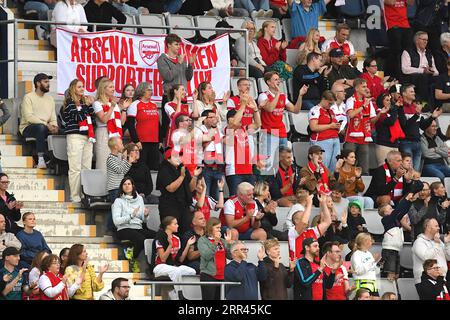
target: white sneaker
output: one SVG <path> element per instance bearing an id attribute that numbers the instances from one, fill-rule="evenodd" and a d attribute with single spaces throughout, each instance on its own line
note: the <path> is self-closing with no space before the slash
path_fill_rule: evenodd
<path id="1" fill-rule="evenodd" d="M 169 292 L 168 293 L 170 300 L 179 300 L 179 296 L 177 291 L 175 289 Z"/>
<path id="2" fill-rule="evenodd" d="M 255 10 L 253 11 L 252 11 L 250 15 L 252 20 L 256 20 L 255 19 L 257 16 L 258 12 Z"/>
<path id="3" fill-rule="evenodd" d="M 273 15 L 273 10 L 271 9 L 268 10 L 264 12 L 264 17 L 267 18 L 271 18 Z"/>
<path id="4" fill-rule="evenodd" d="M 257 11 L 257 15 L 255 16 L 260 17 L 264 17 L 265 11 L 262 9 L 261 9 Z"/>
<path id="5" fill-rule="evenodd" d="M 73 197 L 72 200 L 73 203 L 80 203 L 81 202 L 81 198 L 79 197 Z"/>
<path id="6" fill-rule="evenodd" d="M 46 32 L 40 25 L 38 25 L 35 27 L 38 40 L 45 40 L 45 36 Z"/>
<path id="7" fill-rule="evenodd" d="M 37 166 L 37 168 L 42 169 L 46 169 L 47 167 L 46 163 L 45 162 L 44 158 L 39 158 Z"/>

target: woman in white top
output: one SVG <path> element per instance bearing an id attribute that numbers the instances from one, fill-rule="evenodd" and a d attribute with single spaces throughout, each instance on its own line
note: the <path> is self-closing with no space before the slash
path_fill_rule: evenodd
<path id="1" fill-rule="evenodd" d="M 257 44 L 256 37 L 256 28 L 254 24 L 250 19 L 242 24 L 242 28 L 248 30 L 247 35 L 248 33 L 248 44 L 247 51 L 248 49 L 249 69 L 249 73 L 250 77 L 259 78 L 263 77 L 267 67 L 261 55 L 260 50 Z M 240 61 L 240 65 L 244 65 L 245 59 L 245 49 L 246 43 L 244 37 L 241 37 L 236 40 L 235 45 L 235 49 Z"/>
<path id="2" fill-rule="evenodd" d="M 51 29 L 50 42 L 54 47 L 57 47 L 56 38 L 56 27 L 60 27 L 74 32 L 87 32 L 87 26 L 80 26 L 81 23 L 88 23 L 84 9 L 82 5 L 78 3 L 78 0 L 60 0 L 56 5 L 52 13 L 52 22 L 63 22 L 68 25 L 60 26 L 52 25 Z"/>
<path id="3" fill-rule="evenodd" d="M 355 280 L 356 289 L 365 288 L 373 295 L 378 295 L 378 290 L 376 281 L 379 270 L 378 262 L 381 256 L 378 252 L 373 254 L 369 251 L 373 244 L 373 240 L 370 234 L 366 233 L 359 233 L 355 240 L 357 250 L 353 254 L 351 258 L 351 268 L 353 271 L 353 277 Z"/>
<path id="4" fill-rule="evenodd" d="M 204 81 L 199 84 L 197 88 L 198 97 L 195 103 L 198 111 L 199 117 L 195 124 L 198 128 L 201 126 L 205 117 L 200 117 L 204 110 L 211 110 L 216 113 L 217 116 L 219 116 L 219 127 L 222 128 L 223 121 L 226 121 L 226 115 L 227 111 L 226 103 L 230 96 L 230 91 L 225 92 L 223 96 L 222 103 L 216 103 L 216 94 L 213 88 L 211 83 L 208 81 Z"/>

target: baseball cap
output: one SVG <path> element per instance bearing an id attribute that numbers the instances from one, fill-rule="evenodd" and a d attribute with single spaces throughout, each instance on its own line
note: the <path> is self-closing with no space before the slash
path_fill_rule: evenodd
<path id="1" fill-rule="evenodd" d="M 339 48 L 335 48 L 333 49 L 329 52 L 329 56 L 333 58 L 340 57 L 342 57 L 344 55 L 343 51 Z"/>
<path id="2" fill-rule="evenodd" d="M 20 251 L 17 248 L 13 247 L 8 247 L 3 251 L 2 256 L 3 261 L 7 256 L 16 255 L 20 255 Z"/>
<path id="3" fill-rule="evenodd" d="M 311 154 L 317 153 L 324 152 L 326 151 L 321 148 L 321 147 L 317 145 L 314 145 L 309 148 L 308 152 L 309 156 Z"/>
<path id="4" fill-rule="evenodd" d="M 48 75 L 44 73 L 38 73 L 34 78 L 33 83 L 34 81 L 34 85 L 35 84 L 40 81 L 42 80 L 49 79 L 53 79 L 53 77 Z"/>
<path id="5" fill-rule="evenodd" d="M 311 237 L 304 239 L 302 243 L 302 250 L 301 254 L 305 254 L 306 250 L 305 249 L 306 246 L 310 246 L 312 243 L 317 242 L 317 240 Z"/>

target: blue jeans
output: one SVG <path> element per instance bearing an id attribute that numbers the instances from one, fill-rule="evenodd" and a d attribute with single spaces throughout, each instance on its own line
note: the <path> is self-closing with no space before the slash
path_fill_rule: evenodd
<path id="1" fill-rule="evenodd" d="M 139 10 L 125 3 L 123 3 L 111 2 L 111 3 L 113 6 L 124 14 L 126 14 L 132 16 L 139 16 Z"/>
<path id="2" fill-rule="evenodd" d="M 319 100 L 302 100 L 302 105 L 301 109 L 304 110 L 309 110 L 313 108 L 315 106 L 321 101 Z"/>
<path id="3" fill-rule="evenodd" d="M 240 183 L 244 182 L 248 182 L 252 184 L 253 186 L 256 182 L 256 177 L 252 174 L 248 174 L 246 175 L 230 175 L 226 177 L 226 181 L 229 189 L 229 195 L 230 197 L 237 194 L 237 188 Z"/>
<path id="4" fill-rule="evenodd" d="M 450 169 L 448 165 L 442 164 L 427 164 L 423 166 L 422 175 L 424 177 L 439 177 L 443 184 L 444 182 L 444 178 L 446 177 L 450 177 Z"/>
<path id="5" fill-rule="evenodd" d="M 234 7 L 239 8 L 243 8 L 247 10 L 250 14 L 253 11 L 262 9 L 262 10 L 266 11 L 270 9 L 269 6 L 269 0 L 235 0 L 234 3 Z"/>
<path id="6" fill-rule="evenodd" d="M 47 126 L 42 124 L 29 124 L 24 130 L 22 135 L 26 138 L 35 138 L 36 140 L 36 151 L 39 156 L 43 156 L 47 150 L 46 145 L 46 140 L 49 134 L 49 132 Z"/>
<path id="7" fill-rule="evenodd" d="M 288 146 L 288 142 L 287 138 L 281 138 L 277 136 L 271 134 L 267 134 L 266 130 L 262 130 L 260 134 L 261 146 L 260 153 L 266 156 L 265 165 L 261 171 L 261 175 L 274 175 L 276 170 L 278 169 L 278 162 L 279 158 L 278 153 L 279 147 L 283 146 L 286 147 Z"/>
<path id="8" fill-rule="evenodd" d="M 35 10 L 37 11 L 39 20 L 47 21 L 48 19 L 48 10 L 53 10 L 55 6 L 55 4 L 50 4 L 50 5 L 43 2 L 33 1 L 27 1 L 24 6 L 24 10 L 26 11 Z M 42 29 L 49 30 L 49 26 L 47 25 L 41 25 Z"/>
<path id="9" fill-rule="evenodd" d="M 323 160 L 323 164 L 330 172 L 334 172 L 335 167 L 337 160 L 336 161 L 336 156 L 340 154 L 340 142 L 339 138 L 333 138 L 331 139 L 324 140 L 318 141 L 311 141 L 312 146 L 313 145 L 319 145 L 324 151 L 325 149 Z"/>
<path id="10" fill-rule="evenodd" d="M 170 1 L 166 1 L 165 5 L 164 6 L 164 10 L 172 14 L 177 14 L 180 9 L 183 3 L 183 1 L 181 0 L 172 0 Z"/>
<path id="11" fill-rule="evenodd" d="M 415 170 L 420 172 L 420 167 L 422 151 L 421 150 L 420 142 L 416 142 L 403 140 L 404 141 L 400 141 L 399 146 L 399 148 L 400 152 L 404 153 L 408 153 L 412 156 L 413 166 Z"/>
<path id="12" fill-rule="evenodd" d="M 214 170 L 207 166 L 204 166 L 203 169 L 202 173 L 205 180 L 206 186 L 206 196 L 212 195 L 210 196 L 214 197 L 214 199 L 218 200 L 219 198 L 219 191 L 217 185 L 217 181 L 220 181 L 224 175 L 223 170 L 219 169 L 218 170 Z"/>

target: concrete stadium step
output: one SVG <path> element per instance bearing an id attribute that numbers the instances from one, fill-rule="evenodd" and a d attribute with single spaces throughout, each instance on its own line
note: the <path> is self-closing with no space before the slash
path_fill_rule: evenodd
<path id="1" fill-rule="evenodd" d="M 32 202 L 36 201 L 47 201 L 60 202 L 64 201 L 65 197 L 64 190 L 17 190 L 13 193 L 17 199 L 24 202 L 28 201 Z"/>
<path id="2" fill-rule="evenodd" d="M 19 93 L 18 97 L 22 97 L 26 94 L 33 91 L 34 90 L 34 86 L 32 80 L 25 80 L 23 81 L 19 81 L 18 84 L 19 88 L 18 89 Z M 51 81 L 50 79 L 50 92 L 52 92 L 56 94 L 57 89 L 57 85 L 56 80 L 54 77 Z M 39 71 L 35 73 L 39 73 L 41 71 Z M 29 63 L 32 64 L 34 63 Z"/>
<path id="3" fill-rule="evenodd" d="M 54 243 L 49 241 L 48 239 L 53 239 L 56 237 L 48 237 L 50 238 L 46 238 L 46 240 L 49 246 L 52 251 L 57 252 L 61 251 L 64 248 L 69 248 L 77 242 L 59 242 Z M 114 248 L 119 249 L 116 244 L 100 243 L 83 243 L 84 246 L 88 252 L 89 254 L 90 250 L 97 249 L 109 249 Z M 52 241 L 54 240 L 49 240 Z"/>
<path id="4" fill-rule="evenodd" d="M 22 156 L 22 145 L 16 144 L 18 145 L 0 145 L 0 149 L 2 157 L 3 156 Z"/>
<path id="5" fill-rule="evenodd" d="M 47 236 L 46 239 L 47 243 L 58 244 L 63 244 L 68 247 L 76 243 L 80 243 L 80 242 L 84 245 L 88 246 L 93 245 L 106 246 L 110 246 L 114 245 L 114 241 L 112 237 L 111 236 L 95 237 L 83 238 L 82 240 L 80 237 L 76 236 Z M 69 244 L 71 245 L 66 245 Z"/>
<path id="6" fill-rule="evenodd" d="M 35 30 L 31 29 L 18 29 L 17 31 L 18 39 L 21 40 L 35 40 Z"/>
<path id="7" fill-rule="evenodd" d="M 18 53 L 18 59 L 23 60 L 46 61 L 55 61 L 55 52 L 52 50 L 19 50 Z"/>
<path id="8" fill-rule="evenodd" d="M 89 260 L 89 263 L 93 265 L 95 270 L 97 271 L 99 267 L 104 265 L 108 262 L 109 266 L 108 272 L 123 272 L 128 273 L 130 269 L 128 260 L 111 260 L 113 261 L 107 260 Z"/>
<path id="9" fill-rule="evenodd" d="M 30 211 L 36 214 L 36 222 L 38 226 L 47 225 L 59 225 L 78 226 L 86 224 L 86 215 L 84 214 L 73 213 L 69 214 L 65 213 L 61 214 L 41 214 L 36 212 L 35 210 L 31 209 Z M 25 212 L 27 211 L 22 211 Z"/>
<path id="10" fill-rule="evenodd" d="M 81 207 L 81 205 L 70 202 L 60 202 L 54 203 L 56 202 L 41 201 L 37 201 L 30 204 L 25 203 L 25 208 L 44 209 L 70 209 L 74 210 L 82 208 Z"/>
<path id="11" fill-rule="evenodd" d="M 336 21 L 326 20 L 319 20 L 318 26 L 319 28 L 319 30 L 334 31 L 335 34 Z M 322 33 L 321 34 L 322 36 Z"/>
<path id="12" fill-rule="evenodd" d="M 2 167 L 9 168 L 33 168 L 33 158 L 29 156 L 2 156 L 1 159 Z"/>
<path id="13" fill-rule="evenodd" d="M 118 259 L 118 248 L 99 248 L 95 249 L 89 248 L 88 250 L 87 248 L 88 257 L 89 261 L 94 260 L 120 261 Z M 53 249 L 56 254 L 58 254 L 65 246 L 58 247 L 52 246 L 49 245 L 53 252 Z"/>
<path id="14" fill-rule="evenodd" d="M 10 177 L 11 182 L 9 186 L 8 190 L 53 190 L 54 188 L 54 179 L 51 178 L 47 179 L 19 179 L 15 178 L 13 179 Z"/>
<path id="15" fill-rule="evenodd" d="M 25 206 L 22 210 L 23 212 L 25 210 L 34 212 L 37 216 L 42 217 L 42 215 L 47 215 L 50 217 L 57 216 L 68 217 L 73 215 L 77 215 L 81 214 L 85 215 L 87 214 L 81 211 L 77 211 L 73 208 L 40 208 L 40 209 L 30 206 L 26 203 L 25 202 L 26 208 Z"/>
<path id="16" fill-rule="evenodd" d="M 19 62 L 18 67 L 19 70 L 22 70 L 28 72 L 32 72 L 36 73 L 43 72 L 49 74 L 53 76 L 56 76 L 57 72 L 57 64 L 55 63 L 35 62 L 29 63 L 28 61 L 27 63 L 23 62 Z"/>
<path id="17" fill-rule="evenodd" d="M 3 167 L 3 171 L 9 175 L 10 179 L 37 179 L 52 178 L 54 177 L 53 172 L 54 174 L 54 170 L 50 169 L 26 168 L 19 168 Z M 1 147 L 0 145 L 0 149 L 1 151 Z"/>
<path id="18" fill-rule="evenodd" d="M 39 50 L 49 50 L 52 48 L 47 40 L 29 40 L 21 39 L 23 40 L 19 40 L 18 46 L 19 44 L 19 50 L 24 50 L 22 49 L 28 50 L 32 49 Z"/>
<path id="19" fill-rule="evenodd" d="M 62 237 L 96 237 L 96 225 L 83 225 L 79 226 L 63 225 L 39 225 L 35 228 L 42 233 L 44 237 L 57 237 L 55 236 Z M 79 239 L 76 243 L 82 242 L 83 244 L 84 239 Z"/>

